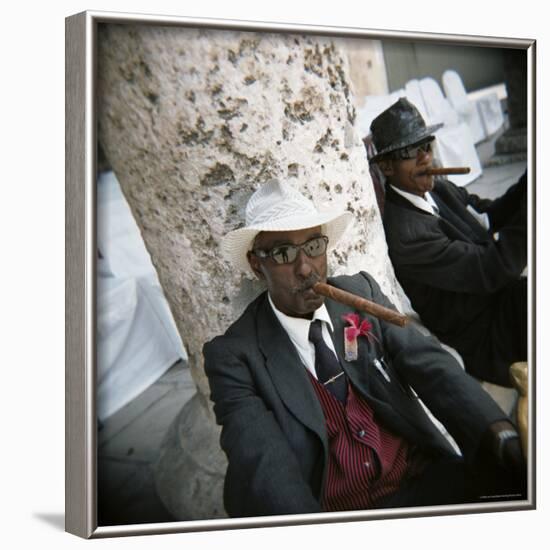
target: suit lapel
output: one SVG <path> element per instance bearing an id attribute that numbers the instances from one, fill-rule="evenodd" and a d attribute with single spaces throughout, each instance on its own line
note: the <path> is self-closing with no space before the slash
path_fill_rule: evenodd
<path id="1" fill-rule="evenodd" d="M 343 316 L 353 311 L 349 307 L 327 298 L 325 303 L 333 324 L 334 330 L 332 336 L 339 361 L 353 385 L 358 388 L 367 396 L 369 392 L 369 378 L 366 371 L 371 358 L 374 358 L 372 347 L 364 337 L 358 338 L 358 356 L 356 361 L 345 361 L 344 344 L 344 329 L 348 324 L 343 320 Z"/>
<path id="2" fill-rule="evenodd" d="M 404 407 L 409 398 L 402 394 L 400 383 L 392 373 L 391 377 L 386 370 L 387 379 L 374 365 L 374 360 L 382 358 L 383 352 L 376 343 L 362 336 L 358 338 L 358 356 L 356 361 L 344 361 L 344 329 L 347 324 L 341 317 L 346 314 L 352 312 L 350 308 L 328 298 L 325 303 L 329 312 L 334 328 L 333 338 L 338 357 L 341 364 L 351 382 L 359 391 L 373 409 L 378 420 L 397 434 L 404 434 L 403 423 L 415 429 L 409 418 L 409 410 Z M 358 312 L 361 319 L 367 318 L 376 328 L 378 321 L 363 312 Z M 391 397 L 397 393 L 397 399 Z"/>
<path id="3" fill-rule="evenodd" d="M 459 233 L 459 238 L 466 238 L 475 242 L 484 242 L 488 240 L 488 234 L 486 230 L 468 211 L 466 206 L 454 196 L 441 183 L 437 183 L 431 193 L 432 197 L 440 209 L 440 213 L 443 221 L 450 225 L 453 229 Z"/>
<path id="4" fill-rule="evenodd" d="M 451 209 L 437 193 L 432 192 L 432 196 L 438 207 L 440 212 L 441 220 L 447 227 L 451 229 L 453 236 L 462 240 L 478 242 L 482 236 L 482 240 L 486 240 L 485 231 L 477 221 L 472 220 L 473 223 L 469 223 L 469 220 L 459 215 L 458 210 Z"/>
<path id="5" fill-rule="evenodd" d="M 470 215 L 462 204 L 457 204 L 452 209 L 447 202 L 455 200 L 440 186 L 436 184 L 431 194 L 439 209 L 439 220 L 442 228 L 447 235 L 453 238 L 468 242 L 485 242 L 488 237 L 487 233 L 483 227 Z M 386 188 L 386 199 L 403 208 L 408 209 L 425 216 L 431 216 L 433 215 L 418 208 L 405 198 L 397 193 L 388 185 Z M 465 216 L 460 215 L 456 212 L 464 211 Z"/>
<path id="6" fill-rule="evenodd" d="M 258 316 L 258 335 L 260 348 L 266 357 L 266 366 L 279 395 L 287 408 L 305 425 L 317 434 L 322 441 L 326 452 L 328 448 L 328 443 L 323 411 L 314 390 L 308 374 L 294 346 L 273 312 L 266 297 L 260 306 L 261 310 Z"/>
<path id="7" fill-rule="evenodd" d="M 258 335 L 260 348 L 266 359 L 266 367 L 280 398 L 289 411 L 303 424 L 319 436 L 324 448 L 325 460 L 328 455 L 328 441 L 324 413 L 308 375 L 294 346 L 274 314 L 266 297 L 259 306 L 258 325 Z M 401 411 L 402 396 L 397 400 L 381 396 L 385 393 L 384 386 L 391 383 L 384 381 L 372 364 L 373 359 L 380 356 L 376 348 L 363 337 L 358 338 L 358 360 L 348 362 L 344 360 L 344 330 L 346 323 L 341 317 L 350 312 L 350 308 L 327 298 L 325 302 L 334 327 L 333 340 L 339 360 L 351 382 L 369 402 L 373 409 L 377 418 L 388 428 L 398 434 L 407 435 L 418 430 L 411 421 L 408 408 Z M 395 385 L 397 381 L 392 379 L 391 386 Z M 361 313 L 362 319 L 369 316 Z M 377 322 L 370 318 L 371 322 Z"/>

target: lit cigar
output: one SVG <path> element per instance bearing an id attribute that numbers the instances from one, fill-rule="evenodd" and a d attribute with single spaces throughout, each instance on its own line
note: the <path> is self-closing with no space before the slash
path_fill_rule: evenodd
<path id="1" fill-rule="evenodd" d="M 471 171 L 469 167 L 442 167 L 440 168 L 431 168 L 424 171 L 418 175 L 432 175 L 436 176 L 439 175 L 454 175 L 467 174 Z"/>
<path id="2" fill-rule="evenodd" d="M 392 323 L 401 327 L 408 323 L 409 319 L 405 316 L 395 311 L 343 290 L 324 283 L 319 282 L 314 284 L 312 288 L 316 293 L 332 299 L 345 305 L 349 306 L 354 309 L 360 310 L 370 314 L 382 320 Z"/>

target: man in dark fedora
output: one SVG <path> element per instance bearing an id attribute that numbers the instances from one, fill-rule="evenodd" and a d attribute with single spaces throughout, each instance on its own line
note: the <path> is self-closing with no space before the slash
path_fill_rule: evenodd
<path id="1" fill-rule="evenodd" d="M 327 278 L 327 250 L 338 243 L 351 219 L 350 212 L 320 212 L 308 199 L 284 182 L 270 181 L 258 189 L 248 201 L 245 226 L 226 234 L 221 249 L 237 270 L 250 269 L 268 287 L 225 332 L 204 346 L 205 370 L 208 378 L 217 422 L 222 426 L 221 445 L 228 459 L 223 499 L 227 513 L 234 517 L 467 503 L 524 498 L 526 471 L 515 427 L 490 397 L 431 336 L 425 336 L 413 327 L 399 327 L 318 295 L 311 286 L 323 281 L 388 307 L 393 307 L 372 277 L 363 272 L 356 275 Z M 428 416 L 419 397 L 446 428 L 460 448 L 460 455 Z"/>
<path id="2" fill-rule="evenodd" d="M 377 153 L 369 162 L 378 164 L 386 178 L 386 190 L 383 219 L 390 256 L 399 280 L 424 324 L 444 342 L 455 348 L 462 356 L 467 371 L 475 377 L 504 386 L 510 386 L 509 368 L 512 363 L 527 360 L 527 279 L 521 276 L 527 262 L 527 196 L 526 173 L 501 197 L 495 200 L 481 199 L 445 179 L 425 174 L 433 162 L 434 133 L 441 125 L 427 126 L 415 106 L 406 99 L 402 98 L 372 121 L 371 134 Z"/>

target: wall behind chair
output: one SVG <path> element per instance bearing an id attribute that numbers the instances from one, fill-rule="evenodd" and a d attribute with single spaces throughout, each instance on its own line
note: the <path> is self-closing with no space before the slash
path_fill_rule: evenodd
<path id="1" fill-rule="evenodd" d="M 497 48 L 481 47 L 387 40 L 382 40 L 382 46 L 387 73 L 388 85 L 390 92 L 404 87 L 407 81 L 413 78 L 434 77 L 442 87 L 441 76 L 446 69 L 455 69 L 461 76 L 465 87 L 468 92 L 500 83 L 505 80 L 503 55 L 503 49 Z"/>

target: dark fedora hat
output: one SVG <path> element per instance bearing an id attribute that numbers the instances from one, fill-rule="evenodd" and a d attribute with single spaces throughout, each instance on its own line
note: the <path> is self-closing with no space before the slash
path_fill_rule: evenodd
<path id="1" fill-rule="evenodd" d="M 373 142 L 377 153 L 369 162 L 373 163 L 389 153 L 420 142 L 432 136 L 434 132 L 443 126 L 443 124 L 427 126 L 418 109 L 407 99 L 402 97 L 373 120 L 370 127 Z"/>

